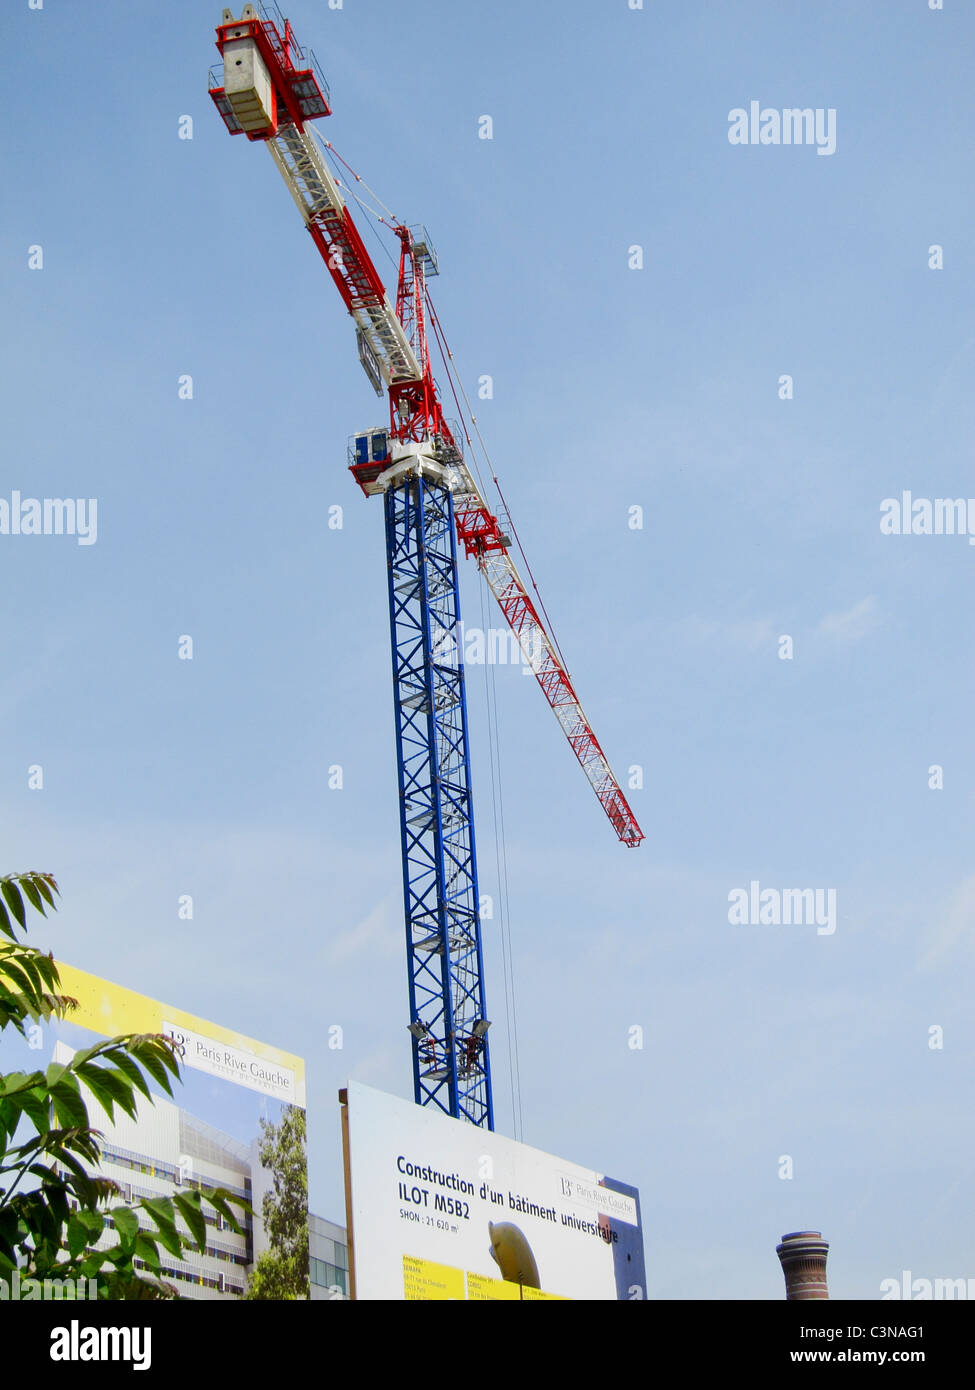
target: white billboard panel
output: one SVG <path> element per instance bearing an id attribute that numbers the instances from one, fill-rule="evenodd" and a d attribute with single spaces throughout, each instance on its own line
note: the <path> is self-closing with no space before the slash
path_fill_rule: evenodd
<path id="1" fill-rule="evenodd" d="M 636 1299 L 645 1297 L 644 1255 L 637 1189 L 499 1135 L 351 1082 L 347 1091 L 349 1205 L 356 1298 L 389 1300 Z"/>

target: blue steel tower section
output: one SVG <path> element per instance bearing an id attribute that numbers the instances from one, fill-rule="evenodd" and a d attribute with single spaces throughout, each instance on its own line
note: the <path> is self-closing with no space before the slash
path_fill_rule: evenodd
<path id="1" fill-rule="evenodd" d="M 484 995 L 477 872 L 471 786 L 453 506 L 450 488 L 424 474 L 422 465 L 386 488 L 385 509 L 397 751 L 415 1101 L 492 1130 L 493 1112 Z"/>

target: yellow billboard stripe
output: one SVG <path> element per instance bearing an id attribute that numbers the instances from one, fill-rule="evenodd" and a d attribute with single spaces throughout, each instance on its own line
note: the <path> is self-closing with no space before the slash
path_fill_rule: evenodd
<path id="1" fill-rule="evenodd" d="M 67 1021 L 106 1037 L 130 1033 L 160 1033 L 163 1021 L 250 1053 L 267 1062 L 293 1071 L 300 1096 L 304 1094 L 305 1076 L 304 1059 L 96 976 L 63 962 L 57 961 L 62 992 L 78 1000 L 78 1008 L 67 1015 Z"/>

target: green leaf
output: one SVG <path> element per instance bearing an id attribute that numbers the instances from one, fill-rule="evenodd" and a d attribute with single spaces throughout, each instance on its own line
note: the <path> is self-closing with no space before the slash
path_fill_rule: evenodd
<path id="1" fill-rule="evenodd" d="M 108 1088 L 104 1086 L 101 1071 L 96 1067 L 90 1067 L 83 1070 L 79 1068 L 77 1074 L 91 1092 L 96 1102 L 108 1115 L 110 1120 L 114 1121 L 114 1099 Z"/>
<path id="2" fill-rule="evenodd" d="M 171 1096 L 173 1094 L 169 1077 L 169 1071 L 179 1077 L 178 1069 L 169 1050 L 147 1035 L 132 1040 L 129 1050 L 164 1090 Z"/>
<path id="3" fill-rule="evenodd" d="M 114 1057 L 115 1064 L 118 1070 L 124 1073 L 131 1083 L 133 1087 L 138 1089 L 146 1098 L 151 1099 L 151 1092 L 141 1070 L 136 1062 L 129 1056 L 120 1050 Z"/>
<path id="4" fill-rule="evenodd" d="M 123 1207 L 112 1208 L 111 1216 L 117 1231 L 124 1241 L 132 1243 L 139 1232 L 139 1224 L 137 1214 L 131 1208 Z"/>
<path id="5" fill-rule="evenodd" d="M 92 1077 L 96 1078 L 100 1092 L 116 1103 L 132 1118 L 136 1119 L 136 1110 L 131 1086 L 127 1078 L 116 1069 L 90 1065 L 77 1072 L 81 1080 L 92 1087 Z"/>
<path id="6" fill-rule="evenodd" d="M 42 1089 L 34 1087 L 18 1094 L 15 1103 L 16 1108 L 29 1118 L 33 1124 L 38 1134 L 46 1133 L 50 1127 L 50 1113 L 46 1094 Z"/>
<path id="7" fill-rule="evenodd" d="M 156 1238 L 173 1255 L 180 1257 L 183 1252 L 183 1243 L 175 1225 L 166 1225 L 160 1222 L 157 1226 Z"/>
<path id="8" fill-rule="evenodd" d="M 21 928 L 26 929 L 26 915 L 22 898 L 17 884 L 9 878 L 0 879 L 0 890 L 8 907 Z"/>
<path id="9" fill-rule="evenodd" d="M 135 1240 L 134 1254 L 145 1261 L 145 1262 L 154 1273 L 159 1274 L 160 1270 L 160 1258 L 158 1248 L 155 1241 L 145 1232 L 140 1230 Z"/>
<path id="10" fill-rule="evenodd" d="M 98 1276 L 104 1263 L 104 1256 L 101 1250 L 89 1251 L 79 1267 L 79 1277 L 90 1278 Z"/>
<path id="11" fill-rule="evenodd" d="M 23 875 L 20 880 L 20 886 L 33 907 L 43 915 L 47 915 L 39 892 L 34 883 L 32 876 L 28 875 Z"/>
<path id="12" fill-rule="evenodd" d="M 88 1230 L 77 1214 L 72 1214 L 68 1222 L 68 1245 L 69 1253 L 72 1259 L 77 1258 L 86 1248 L 90 1242 Z"/>
<path id="13" fill-rule="evenodd" d="M 157 1221 L 169 1225 L 175 1225 L 175 1216 L 172 1200 L 168 1196 L 144 1200 L 140 1205 Z"/>
<path id="14" fill-rule="evenodd" d="M 22 997 L 21 1001 L 22 1007 L 26 1007 L 29 1012 L 33 1012 L 35 1001 L 39 992 L 37 980 L 32 980 L 28 972 L 28 961 L 21 958 L 15 960 L 8 955 L 4 955 L 0 960 L 0 967 L 6 979 L 16 987 Z M 17 995 L 11 994 L 11 999 L 16 999 Z"/>
<path id="15" fill-rule="evenodd" d="M 55 907 L 54 900 L 51 889 L 58 892 L 56 883 L 50 876 L 37 873 L 32 874 L 34 884 L 41 895 L 50 906 Z"/>
<path id="16" fill-rule="evenodd" d="M 173 1204 L 170 1198 L 147 1199 L 140 1204 L 154 1219 L 158 1230 L 153 1234 L 169 1252 L 177 1256 L 182 1254 L 183 1242 L 175 1223 Z"/>
<path id="17" fill-rule="evenodd" d="M 232 1230 L 238 1234 L 244 1234 L 244 1227 L 241 1223 L 240 1216 L 253 1215 L 253 1210 L 249 1202 L 230 1193 L 225 1188 L 214 1188 L 203 1193 L 204 1197 L 208 1204 L 225 1219 Z"/>
<path id="18" fill-rule="evenodd" d="M 104 1216 L 97 1211 L 83 1210 L 78 1213 L 78 1218 L 87 1230 L 91 1241 L 97 1240 L 104 1228 Z"/>
<path id="19" fill-rule="evenodd" d="M 198 1195 L 182 1194 L 174 1194 L 174 1204 L 186 1223 L 199 1249 L 203 1251 L 205 1247 L 207 1234 L 205 1219 L 200 1208 Z"/>
<path id="20" fill-rule="evenodd" d="M 27 1073 L 23 1072 L 13 1072 L 0 1077 L 0 1095 L 7 1097 L 13 1096 L 26 1090 L 32 1090 L 42 1088 L 46 1085 L 44 1074 L 40 1072 Z"/>
<path id="21" fill-rule="evenodd" d="M 75 1126 L 84 1128 L 88 1126 L 88 1112 L 73 1077 L 64 1077 L 50 1089 L 58 1124 L 70 1127 Z"/>

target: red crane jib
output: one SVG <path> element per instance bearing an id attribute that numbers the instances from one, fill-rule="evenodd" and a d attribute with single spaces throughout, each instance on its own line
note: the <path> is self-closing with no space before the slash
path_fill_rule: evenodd
<path id="1" fill-rule="evenodd" d="M 270 84 L 260 99 L 234 104 L 235 93 L 214 85 L 209 92 L 230 134 L 247 133 L 249 140 L 271 140 L 292 125 L 300 134 L 306 121 L 331 114 L 326 84 L 310 52 L 303 56 L 287 20 L 282 35 L 273 22 L 253 17 L 219 25 L 216 45 L 223 57 L 226 44 L 252 40 L 266 68 Z M 396 318 L 417 349 L 418 377 L 389 383 L 390 438 L 402 442 L 440 437 L 450 454 L 459 454 L 443 412 L 427 356 L 422 294 L 418 294 L 409 229 L 397 227 L 402 246 Z M 645 838 L 582 709 L 560 656 L 546 635 L 545 654 L 532 662 L 533 673 L 619 839 L 632 848 Z M 305 221 L 348 310 L 381 320 L 389 312 L 384 284 L 346 208 L 330 205 L 309 208 Z M 499 563 L 491 554 L 509 550 L 512 541 L 476 491 L 460 490 L 455 505 L 455 528 L 469 558 L 475 559 L 487 580 L 490 568 Z M 512 631 L 524 642 L 546 628 L 508 557 L 504 585 L 490 584 Z M 351 471 L 367 496 L 390 461 L 389 457 L 351 466 Z M 310 65 L 296 69 L 293 53 Z"/>
<path id="2" fill-rule="evenodd" d="M 351 311 L 371 303 L 382 304 L 385 297 L 385 288 L 353 222 L 345 211 L 338 215 L 331 209 L 327 209 L 308 224 L 308 228 L 347 307 Z"/>

